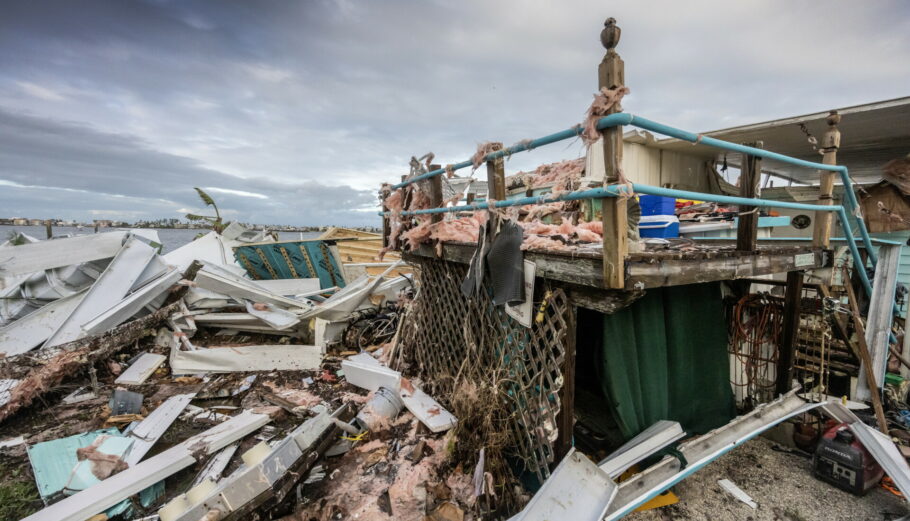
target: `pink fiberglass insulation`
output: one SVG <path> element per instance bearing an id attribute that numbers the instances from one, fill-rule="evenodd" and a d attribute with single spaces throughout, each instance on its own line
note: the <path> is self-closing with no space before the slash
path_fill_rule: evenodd
<path id="1" fill-rule="evenodd" d="M 418 423 L 412 415 L 404 412 L 391 426 L 397 433 L 405 425 L 411 426 L 397 444 L 382 433 L 375 433 L 377 438 L 357 446 L 336 460 L 328 459 L 327 477 L 322 489 L 313 496 L 314 500 L 304 505 L 294 515 L 286 517 L 281 521 L 299 521 L 343 519 L 374 520 L 426 520 L 430 487 L 450 482 L 446 448 L 447 436 L 431 437 L 417 434 Z M 450 481 L 455 487 L 452 494 L 454 500 L 459 500 L 466 511 L 465 521 L 470 521 L 473 517 L 468 508 L 472 499 L 467 496 L 463 478 L 456 478 Z M 428 448 L 416 465 L 409 457 L 421 438 Z M 380 499 L 387 495 L 388 499 L 386 508 L 380 507 Z"/>
<path id="2" fill-rule="evenodd" d="M 530 175 L 531 187 L 536 188 L 553 184 L 553 191 L 563 191 L 571 188 L 571 185 L 580 178 L 584 170 L 585 164 L 585 158 L 578 158 L 540 166 Z"/>
<path id="3" fill-rule="evenodd" d="M 601 134 L 596 127 L 598 119 L 607 115 L 615 108 L 617 113 L 623 110 L 620 105 L 622 98 L 630 92 L 629 88 L 624 86 L 619 86 L 614 89 L 602 88 L 599 93 L 594 95 L 594 100 L 588 110 L 583 125 L 583 130 L 581 136 L 583 142 L 589 146 L 598 140 Z"/>
<path id="4" fill-rule="evenodd" d="M 603 235 L 603 225 L 602 221 L 594 221 L 590 222 L 583 222 L 578 224 L 578 228 L 582 228 L 593 232 L 601 236 Z"/>

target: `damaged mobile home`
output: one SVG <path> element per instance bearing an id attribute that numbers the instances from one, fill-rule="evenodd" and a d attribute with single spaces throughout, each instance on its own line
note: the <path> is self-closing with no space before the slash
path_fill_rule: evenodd
<path id="1" fill-rule="evenodd" d="M 120 231 L 0 246 L 0 465 L 9 476 L 7 512 L 27 520 L 150 519 L 189 521 L 243 519 L 587 520 L 618 519 L 686 499 L 681 487 L 761 435 L 774 440 L 801 478 L 823 486 L 833 512 L 856 494 L 858 506 L 881 500 L 905 514 L 910 485 L 910 408 L 906 404 L 910 373 L 901 251 L 910 229 L 906 184 L 910 135 L 888 121 L 907 117 L 910 99 L 898 100 L 702 134 L 687 132 L 623 111 L 622 100 L 628 93 L 615 20 L 608 19 L 600 39 L 607 52 L 598 68 L 599 90 L 582 124 L 510 146 L 486 142 L 462 163 L 435 164 L 433 153 L 414 159 L 399 183 L 381 187 L 383 235 L 335 228 L 314 240 L 278 241 L 234 223 L 162 256 L 155 237 Z M 510 156 L 574 138 L 585 143 L 586 156 L 506 175 Z M 770 514 L 774 498 L 733 476 L 721 476 L 717 488 L 733 512 Z"/>

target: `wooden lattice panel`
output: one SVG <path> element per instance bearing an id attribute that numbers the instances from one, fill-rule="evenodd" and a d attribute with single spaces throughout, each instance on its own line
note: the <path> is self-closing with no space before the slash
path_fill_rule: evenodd
<path id="1" fill-rule="evenodd" d="M 470 300 L 461 295 L 460 286 L 467 271 L 467 265 L 420 257 L 409 260 L 420 264 L 417 297 L 403 327 L 399 346 L 401 359 L 411 367 L 437 397 L 443 398 L 453 392 L 456 382 L 462 379 L 480 381 L 495 375 L 505 382 L 509 404 L 508 414 L 513 454 L 542 480 L 549 476 L 549 465 L 554 459 L 554 446 L 558 433 L 556 418 L 560 409 L 559 394 L 562 388 L 567 334 L 567 315 L 571 310 L 566 294 L 559 288 L 541 287 L 544 279 L 538 279 L 535 294 L 535 319 L 531 328 L 524 327 L 509 316 L 502 306 L 495 306 L 486 291 Z"/>

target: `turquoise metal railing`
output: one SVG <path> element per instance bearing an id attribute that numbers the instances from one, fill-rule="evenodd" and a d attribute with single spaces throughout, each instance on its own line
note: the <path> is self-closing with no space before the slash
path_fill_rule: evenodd
<path id="1" fill-rule="evenodd" d="M 686 131 L 627 113 L 617 113 L 599 119 L 596 127 L 601 130 L 622 125 L 632 126 L 689 142 L 741 153 L 803 167 L 834 172 L 838 173 L 845 188 L 845 211 L 854 216 L 861 237 L 872 265 L 876 266 L 877 260 L 867 228 L 860 212 L 848 169 L 844 166 L 830 165 L 808 161 L 761 149 L 734 143 Z M 579 136 L 583 130 L 580 124 L 576 126 L 536 139 L 520 143 L 486 155 L 483 161 L 489 161 Z M 447 168 L 440 168 L 393 185 L 393 189 L 401 188 L 409 184 L 445 173 Z M 468 160 L 450 166 L 451 171 L 455 171 L 472 166 L 472 162 Z M 849 221 L 842 221 L 842 226 L 849 227 Z M 759 205 L 748 203 L 753 206 Z"/>
<path id="2" fill-rule="evenodd" d="M 599 118 L 596 127 L 600 130 L 623 125 L 632 126 L 689 142 L 741 153 L 803 167 L 839 173 L 845 188 L 845 205 L 817 205 L 728 196 L 671 189 L 631 183 L 631 190 L 635 193 L 692 199 L 729 204 L 836 212 L 856 267 L 861 267 L 865 265 L 858 249 L 847 214 L 853 214 L 870 262 L 874 267 L 877 260 L 867 228 L 858 207 L 851 179 L 847 167 L 812 162 L 761 149 L 729 142 L 679 129 L 628 113 L 618 113 Z M 559 194 L 546 194 L 494 202 L 492 207 L 497 208 L 561 201 L 615 197 L 629 192 L 628 185 L 614 185 L 604 187 Z M 579 136 L 583 130 L 581 124 L 540 138 L 520 143 L 486 155 L 483 160 L 490 161 Z M 407 216 L 488 209 L 490 203 L 481 202 L 468 205 L 400 212 L 400 216 Z M 472 161 L 468 160 L 413 177 L 391 187 L 395 189 L 451 171 L 456 171 L 473 165 Z M 872 294 L 872 286 L 865 269 L 856 269 L 868 295 Z M 383 211 L 382 215 L 392 214 Z"/>

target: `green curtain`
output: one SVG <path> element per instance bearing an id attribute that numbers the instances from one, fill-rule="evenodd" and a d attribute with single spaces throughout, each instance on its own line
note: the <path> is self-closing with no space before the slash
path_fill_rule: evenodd
<path id="1" fill-rule="evenodd" d="M 729 360 L 727 350 L 727 332 L 719 283 L 707 283 L 648 290 L 647 294 L 627 308 L 603 318 L 603 343 L 595 367 L 604 397 L 616 424 L 620 441 L 626 441 L 661 419 L 676 420 L 688 433 L 704 433 L 729 421 L 736 414 L 729 379 Z"/>

